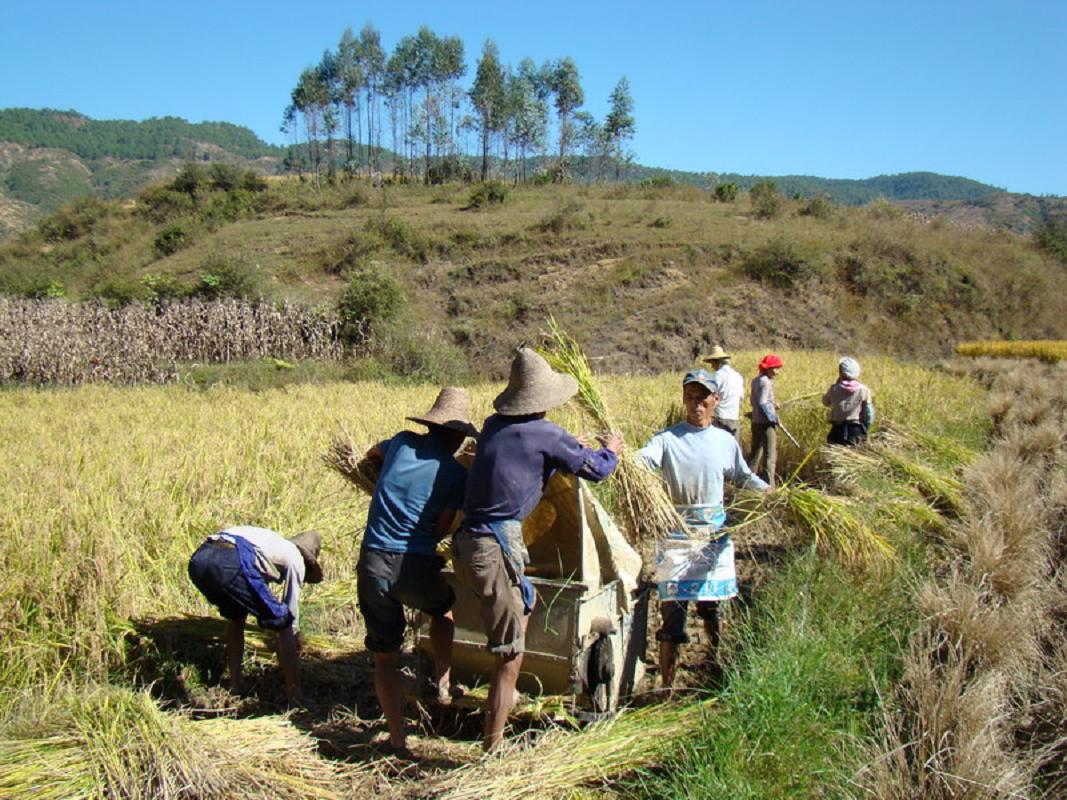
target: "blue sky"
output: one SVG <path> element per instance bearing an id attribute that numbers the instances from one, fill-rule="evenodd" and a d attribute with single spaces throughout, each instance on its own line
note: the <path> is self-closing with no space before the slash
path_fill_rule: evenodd
<path id="1" fill-rule="evenodd" d="M 336 44 L 346 25 L 357 31 L 369 20 L 380 30 L 386 48 L 425 23 L 440 35 L 458 35 L 465 41 L 470 74 L 485 37 L 495 39 L 505 62 L 573 56 L 581 72 L 588 111 L 603 116 L 611 89 L 622 74 L 631 80 L 638 130 L 633 146 L 641 163 L 688 170 L 856 178 L 921 169 L 969 177 L 1014 191 L 1067 195 L 1067 0 L 835 2 L 579 2 L 398 2 L 386 4 L 321 0 L 306 4 L 268 0 L 191 0 L 166 5 L 143 1 L 19 3 L 7 0 L 0 22 L 0 106 L 73 108 L 92 117 L 134 119 L 168 115 L 245 124 L 269 142 L 284 143 L 278 122 L 300 70 Z"/>

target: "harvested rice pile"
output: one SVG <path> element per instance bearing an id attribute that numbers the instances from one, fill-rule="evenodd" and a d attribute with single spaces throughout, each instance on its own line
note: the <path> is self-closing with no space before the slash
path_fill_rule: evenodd
<path id="1" fill-rule="evenodd" d="M 322 458 L 325 464 L 366 494 L 372 495 L 379 476 L 378 466 L 372 461 L 363 457 L 369 447 L 356 444 L 351 436 L 345 431 L 341 429 Z"/>

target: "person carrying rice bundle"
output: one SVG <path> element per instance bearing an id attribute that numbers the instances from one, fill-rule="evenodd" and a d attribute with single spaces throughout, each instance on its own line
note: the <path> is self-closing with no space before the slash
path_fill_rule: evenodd
<path id="1" fill-rule="evenodd" d="M 772 353 L 764 356 L 759 363 L 759 375 L 752 381 L 750 395 L 752 427 L 752 435 L 749 462 L 752 471 L 764 478 L 773 490 L 776 485 L 777 433 L 779 404 L 775 402 L 773 382 L 783 366 L 782 358 Z"/>
<path id="2" fill-rule="evenodd" d="M 730 365 L 731 356 L 718 345 L 702 360 L 711 365 L 716 382 L 720 388 L 720 400 L 716 408 L 712 424 L 732 434 L 740 445 L 740 409 L 744 394 L 744 380 L 741 374 Z"/>
<path id="3" fill-rule="evenodd" d="M 496 657 L 486 706 L 483 748 L 489 751 L 501 742 L 507 717 L 514 703 L 515 686 L 521 668 L 528 617 L 535 604 L 535 592 L 524 571 L 529 559 L 522 533 L 522 521 L 537 507 L 548 479 L 557 470 L 593 481 L 602 481 L 615 470 L 624 441 L 614 432 L 601 439 L 599 449 L 591 449 L 560 427 L 544 419 L 546 412 L 569 401 L 578 391 L 577 381 L 571 376 L 555 372 L 542 357 L 530 348 L 520 348 L 512 362 L 508 386 L 494 399 L 495 412 L 485 422 L 467 484 L 463 522 L 454 539 L 456 577 L 479 597 L 488 650 Z"/>
<path id="4" fill-rule="evenodd" d="M 874 412 L 872 393 L 869 388 L 858 380 L 861 370 L 857 360 L 847 356 L 840 359 L 838 373 L 838 380 L 832 384 L 822 398 L 822 404 L 830 407 L 829 416 L 831 428 L 827 438 L 829 444 L 848 446 L 855 446 L 866 441 L 869 428 L 873 424 Z"/>
<path id="5" fill-rule="evenodd" d="M 278 660 L 285 680 L 289 705 L 309 708 L 314 705 L 303 696 L 299 679 L 299 603 L 302 584 L 322 582 L 323 574 L 318 558 L 321 546 L 321 535 L 315 531 L 306 531 L 288 539 L 269 529 L 251 526 L 233 526 L 207 537 L 188 562 L 188 575 L 203 596 L 228 620 L 224 636 L 230 690 L 236 693 L 242 692 L 242 661 L 244 646 L 244 626 L 248 614 L 253 615 L 261 628 L 275 631 Z M 267 583 L 281 583 L 283 587 L 280 602 L 271 591 Z"/>
<path id="6" fill-rule="evenodd" d="M 405 631 L 405 607 L 417 609 L 430 616 L 429 634 L 435 662 L 435 689 L 438 703 L 451 702 L 451 655 L 455 627 L 451 611 L 456 596 L 442 573 L 445 562 L 436 552 L 438 541 L 449 533 L 457 510 L 462 507 L 468 472 L 454 457 L 467 438 L 478 434 L 470 419 L 471 400 L 464 388 L 444 387 L 428 413 L 406 419 L 428 427 L 425 433 L 403 431 L 369 449 L 366 456 L 380 471 L 372 497 L 357 567 L 357 589 L 360 612 L 366 623 L 365 645 L 374 655 L 375 690 L 387 722 L 390 744 L 397 752 L 406 750 L 400 670 L 400 653 Z"/>
<path id="7" fill-rule="evenodd" d="M 648 468 L 659 470 L 675 507 L 686 523 L 689 532 L 677 531 L 657 546 L 656 579 L 661 601 L 662 624 L 658 631 L 660 680 L 664 688 L 673 687 L 679 645 L 687 643 L 686 620 L 689 602 L 694 601 L 708 637 L 712 658 L 716 665 L 719 636 L 719 603 L 737 595 L 733 545 L 728 533 L 720 532 L 726 521 L 723 499 L 724 478 L 740 487 L 769 492 L 770 486 L 751 472 L 735 439 L 726 431 L 712 425 L 721 390 L 713 375 L 699 368 L 684 375 L 681 395 L 687 419 L 654 435 L 637 454 Z"/>

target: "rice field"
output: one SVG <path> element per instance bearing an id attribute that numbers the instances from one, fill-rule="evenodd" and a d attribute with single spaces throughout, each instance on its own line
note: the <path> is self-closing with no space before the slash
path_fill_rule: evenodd
<path id="1" fill-rule="evenodd" d="M 82 789 L 43 795 L 101 797 L 111 785 L 114 796 L 135 796 L 147 786 L 155 796 L 186 797 L 181 788 L 202 779 L 193 773 L 161 773 L 154 752 L 172 767 L 188 758 L 209 758 L 218 740 L 240 742 L 240 726 L 249 723 L 249 737 L 272 737 L 285 721 L 220 720 L 197 735 L 197 722 L 165 711 L 125 683 L 137 621 L 212 613 L 185 577 L 186 561 L 203 535 L 230 524 L 259 524 L 288 534 L 313 527 L 323 533 L 324 583 L 305 590 L 303 624 L 314 641 L 362 641 L 354 597 L 354 571 L 368 499 L 322 462 L 339 429 L 356 442 L 374 443 L 409 425 L 403 417 L 428 409 L 440 387 L 335 382 L 255 392 L 218 387 L 200 391 L 180 386 L 13 388 L 0 391 L 0 563 L 6 571 L 0 601 L 0 797 L 13 797 L 54 781 L 64 774 Z M 880 357 L 863 358 L 863 380 L 872 387 L 879 418 L 977 446 L 984 430 L 984 390 L 971 380 Z M 817 398 L 836 376 L 837 354 L 782 351 L 785 366 L 775 385 L 783 405 L 782 417 L 803 446 L 780 443 L 779 472 L 787 475 L 805 461 L 805 473 L 816 478 L 825 465 L 819 452 L 829 426 Z M 644 444 L 679 398 L 681 375 L 595 378 L 629 447 Z M 264 764 L 257 781 L 287 783 L 286 797 L 331 796 L 322 786 L 352 767 L 313 755 L 303 732 L 277 744 L 299 754 L 293 776 L 273 775 Z M 138 740 L 148 736 L 131 774 L 121 773 L 106 743 Z M 475 421 L 487 415 L 501 383 L 471 385 Z M 573 403 L 550 416 L 576 433 L 596 428 Z M 751 379 L 761 352 L 736 354 L 734 366 Z M 201 797 L 239 796 L 207 774 Z M 178 737 L 169 749 L 156 748 L 160 725 Z M 326 698 L 343 709 L 351 698 Z M 87 750 L 89 734 L 104 742 Z M 344 727 L 343 713 L 329 725 Z M 612 502 L 610 483 L 603 494 Z"/>
<path id="2" fill-rule="evenodd" d="M 1054 363 L 1067 359 L 1067 341 L 1059 340 L 1010 341 L 987 340 L 981 341 L 961 342 L 957 347 L 957 355 L 969 357 L 986 357 L 1016 359 L 1035 358 L 1045 362 Z"/>

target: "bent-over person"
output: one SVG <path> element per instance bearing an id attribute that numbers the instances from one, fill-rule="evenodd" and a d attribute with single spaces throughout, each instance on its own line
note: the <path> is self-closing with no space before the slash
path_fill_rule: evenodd
<path id="1" fill-rule="evenodd" d="M 290 706 L 310 706 L 303 694 L 299 679 L 299 603 L 302 584 L 321 582 L 323 575 L 318 559 L 322 537 L 315 531 L 306 531 L 288 539 L 269 529 L 251 526 L 234 526 L 207 537 L 191 557 L 188 566 L 190 579 L 207 600 L 228 620 L 225 632 L 225 649 L 231 691 L 242 692 L 242 664 L 245 622 L 248 614 L 255 617 L 260 627 L 276 632 L 276 648 Z M 281 600 L 275 597 L 267 583 L 282 584 Z"/>
<path id="2" fill-rule="evenodd" d="M 466 439 L 478 433 L 470 421 L 470 398 L 464 389 L 446 386 L 427 413 L 406 419 L 427 426 L 425 434 L 405 430 L 371 448 L 365 456 L 381 467 L 371 503 L 357 567 L 359 608 L 367 627 L 365 645 L 374 655 L 375 690 L 388 725 L 390 746 L 400 751 L 406 748 L 399 658 L 405 631 L 405 607 L 417 609 L 430 617 L 429 634 L 435 665 L 435 690 L 438 702 L 449 703 L 451 662 L 454 627 L 451 610 L 456 596 L 442 573 L 445 562 L 436 552 L 438 541 L 449 533 L 456 511 L 462 507 L 468 471 L 454 457 Z"/>
<path id="3" fill-rule="evenodd" d="M 708 638 L 712 660 L 718 665 L 717 652 L 720 635 L 719 603 L 737 595 L 733 544 L 728 533 L 721 533 L 727 519 L 723 504 L 724 479 L 739 487 L 768 492 L 770 486 L 751 472 L 736 441 L 728 432 L 712 425 L 721 390 L 711 374 L 699 368 L 683 376 L 682 397 L 687 419 L 654 435 L 638 454 L 645 466 L 659 471 L 677 511 L 685 521 L 689 532 L 677 531 L 657 547 L 656 583 L 660 595 L 662 623 L 657 633 L 661 682 L 664 688 L 673 687 L 679 645 L 687 643 L 686 620 L 689 602 L 694 601 Z"/>
<path id="4" fill-rule="evenodd" d="M 822 398 L 823 405 L 829 406 L 829 420 L 832 426 L 826 440 L 830 444 L 853 446 L 865 442 L 870 427 L 874 419 L 874 410 L 872 394 L 869 388 L 858 380 L 861 370 L 857 360 L 850 357 L 844 357 L 839 360 L 838 380 L 832 384 Z"/>
<path id="5" fill-rule="evenodd" d="M 512 705 L 525 645 L 525 630 L 535 602 L 535 591 L 524 571 L 529 559 L 522 533 L 522 522 L 538 505 L 548 478 L 557 470 L 593 481 L 602 481 L 614 471 L 623 440 L 616 433 L 605 438 L 600 449 L 586 447 L 564 429 L 544 419 L 545 412 L 566 402 L 578 392 L 574 377 L 554 372 L 542 357 L 529 348 L 520 348 L 512 363 L 508 385 L 494 401 L 495 413 L 485 421 L 468 481 L 463 523 L 454 538 L 456 576 L 479 597 L 488 650 L 496 657 L 485 713 L 483 746 L 487 751 L 499 744 Z"/>

